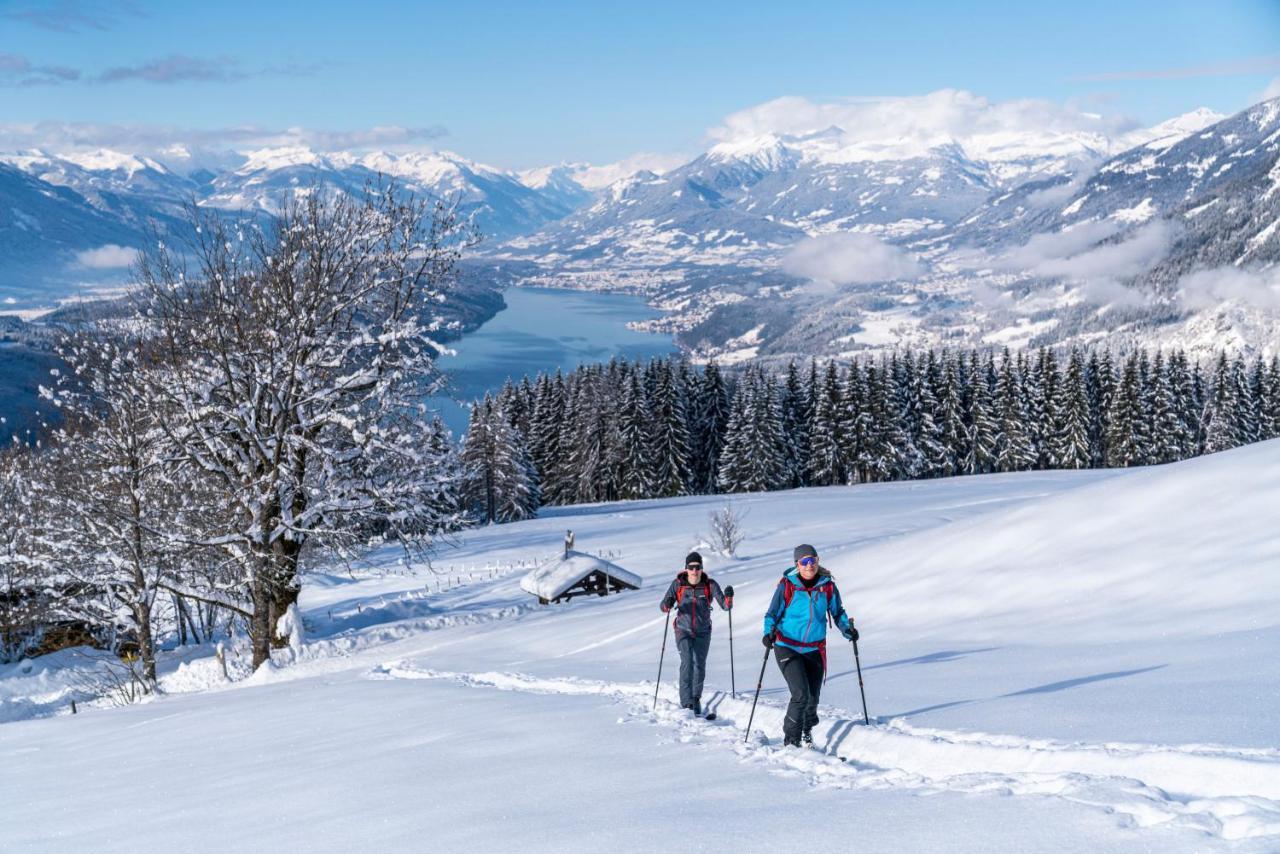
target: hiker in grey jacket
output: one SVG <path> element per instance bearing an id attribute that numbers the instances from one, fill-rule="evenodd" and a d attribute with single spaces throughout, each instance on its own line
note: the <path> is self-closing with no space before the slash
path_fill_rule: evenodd
<path id="1" fill-rule="evenodd" d="M 700 553 L 692 552 L 686 557 L 685 568 L 671 583 L 661 602 L 661 610 L 669 613 L 674 606 L 676 613 L 673 622 L 678 650 L 681 658 L 680 677 L 680 701 L 683 708 L 692 709 L 697 716 L 702 714 L 700 701 L 705 675 L 705 666 L 711 638 L 711 605 L 713 598 L 725 612 L 732 608 L 732 586 L 722 591 L 720 585 L 704 573 Z"/>

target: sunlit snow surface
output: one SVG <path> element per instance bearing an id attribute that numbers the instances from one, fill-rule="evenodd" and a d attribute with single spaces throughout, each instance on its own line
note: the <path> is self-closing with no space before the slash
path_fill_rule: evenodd
<path id="1" fill-rule="evenodd" d="M 1280 441 L 1170 466 L 1122 472 L 1032 473 L 734 497 L 749 531 L 736 562 L 704 553 L 711 576 L 735 587 L 736 698 L 730 695 L 728 623 L 718 611 L 704 702 L 720 714 L 712 723 L 676 709 L 674 649 L 669 644 L 656 710 L 652 698 L 664 623 L 656 601 L 724 498 L 689 498 L 549 510 L 539 520 L 473 531 L 435 563 L 442 576 L 379 555 L 384 572 L 315 574 L 303 593 L 309 640 L 299 661 L 284 650 L 276 666 L 247 678 L 243 659 L 233 658 L 229 685 L 206 649 L 166 664 L 163 697 L 146 704 L 67 715 L 65 674 L 39 661 L 0 669 L 0 744 L 0 849 L 7 851 L 511 851 L 809 851 L 816 847 L 866 851 L 1273 851 L 1280 847 L 1280 626 L 1280 538 L 1271 519 L 1280 503 Z M 852 650 L 835 641 L 813 752 L 780 747 L 783 683 L 770 661 L 751 735 L 742 734 L 762 660 L 759 620 L 794 544 L 815 543 L 857 621 L 871 727 L 863 726 Z M 641 591 L 541 608 L 518 584 L 529 565 L 558 551 L 567 526 L 581 551 L 601 553 L 645 578 Z"/>

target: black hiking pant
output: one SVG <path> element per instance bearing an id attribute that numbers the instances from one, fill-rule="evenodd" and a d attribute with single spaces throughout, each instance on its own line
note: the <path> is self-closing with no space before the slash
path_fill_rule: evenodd
<path id="1" fill-rule="evenodd" d="M 677 646 L 681 660 L 679 679 L 680 701 L 682 707 L 689 706 L 700 702 L 705 677 L 706 663 L 711 639 L 708 635 L 699 637 L 682 637 L 677 639 Z"/>
<path id="2" fill-rule="evenodd" d="M 820 650 L 803 652 L 779 645 L 775 645 L 775 657 L 791 694 L 784 722 L 784 742 L 798 744 L 803 732 L 809 730 L 818 723 L 817 709 L 824 676 L 824 664 Z"/>

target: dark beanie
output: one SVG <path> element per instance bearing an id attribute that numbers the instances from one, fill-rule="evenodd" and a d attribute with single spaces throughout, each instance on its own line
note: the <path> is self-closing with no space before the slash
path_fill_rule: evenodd
<path id="1" fill-rule="evenodd" d="M 804 557 L 817 557 L 816 549 L 811 544 L 802 544 L 795 547 L 793 554 L 793 560 L 797 562 Z"/>
<path id="2" fill-rule="evenodd" d="M 685 565 L 696 564 L 700 567 L 703 565 L 702 555 L 695 551 L 690 553 L 686 556 Z"/>

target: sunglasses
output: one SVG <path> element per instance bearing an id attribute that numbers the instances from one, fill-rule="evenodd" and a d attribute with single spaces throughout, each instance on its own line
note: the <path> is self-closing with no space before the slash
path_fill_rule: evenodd
<path id="1" fill-rule="evenodd" d="M 702 565 L 698 564 L 687 564 L 685 569 L 692 571 L 702 571 Z"/>
<path id="2" fill-rule="evenodd" d="M 818 561 L 816 557 L 805 557 L 800 559 L 799 563 L 803 566 L 809 566 L 814 564 Z"/>

